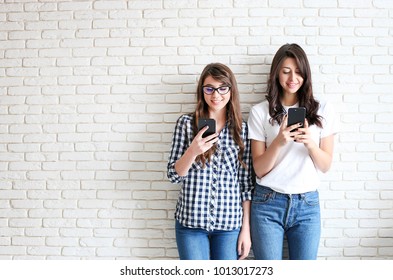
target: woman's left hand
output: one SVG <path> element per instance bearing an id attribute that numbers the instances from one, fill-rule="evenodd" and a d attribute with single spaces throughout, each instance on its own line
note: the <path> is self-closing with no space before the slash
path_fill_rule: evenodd
<path id="1" fill-rule="evenodd" d="M 313 148 L 318 147 L 314 141 L 312 140 L 311 133 L 307 119 L 305 119 L 305 121 L 304 128 L 298 128 L 298 130 L 299 134 L 294 137 L 294 140 L 299 143 L 303 143 L 308 150 L 315 149 Z"/>
<path id="2" fill-rule="evenodd" d="M 239 235 L 238 242 L 238 252 L 239 260 L 245 259 L 249 254 L 251 247 L 251 240 L 250 231 L 242 227 L 242 228 Z"/>

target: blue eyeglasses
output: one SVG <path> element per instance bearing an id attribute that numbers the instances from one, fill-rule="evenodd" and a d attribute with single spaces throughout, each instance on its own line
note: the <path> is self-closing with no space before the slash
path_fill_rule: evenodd
<path id="1" fill-rule="evenodd" d="M 229 86 L 223 86 L 216 88 L 209 86 L 203 86 L 203 92 L 208 95 L 212 95 L 216 90 L 220 95 L 224 95 L 226 94 L 230 91 L 231 87 Z"/>

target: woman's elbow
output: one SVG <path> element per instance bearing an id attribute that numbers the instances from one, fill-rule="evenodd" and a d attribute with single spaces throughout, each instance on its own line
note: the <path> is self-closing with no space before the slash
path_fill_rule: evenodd
<path id="1" fill-rule="evenodd" d="M 331 162 L 325 165 L 318 169 L 323 173 L 326 173 L 330 170 L 331 166 Z"/>
<path id="2" fill-rule="evenodd" d="M 258 178 L 261 178 L 265 176 L 268 172 L 265 171 L 267 170 L 258 170 L 254 169 L 255 176 Z"/>
<path id="3" fill-rule="evenodd" d="M 261 178 L 265 175 L 263 173 L 259 172 L 255 172 L 255 176 L 258 178 Z"/>

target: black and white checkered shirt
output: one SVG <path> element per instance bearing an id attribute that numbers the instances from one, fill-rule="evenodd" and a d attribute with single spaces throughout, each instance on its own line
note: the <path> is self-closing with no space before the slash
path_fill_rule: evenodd
<path id="1" fill-rule="evenodd" d="M 246 200 L 251 200 L 251 193 L 253 188 L 252 171 L 252 164 L 247 124 L 243 121 L 241 136 L 245 145 L 243 159 L 247 166 L 247 169 L 243 168 L 238 159 L 239 146 L 235 143 L 227 124 L 221 132 L 217 144 L 217 151 L 212 157 L 211 161 L 206 163 L 205 169 L 200 162 L 194 162 L 189 170 L 187 175 L 182 177 L 178 175 L 174 168 L 175 164 L 185 152 L 190 145 L 193 139 L 193 117 L 190 115 L 183 115 L 178 119 L 174 133 L 173 138 L 171 151 L 168 162 L 168 178 L 173 183 L 177 183 L 182 185 L 178 199 L 175 213 L 175 217 L 183 226 L 193 228 L 201 228 L 208 231 L 219 230 L 233 230 L 241 227 L 243 214 L 242 207 L 242 202 Z"/>

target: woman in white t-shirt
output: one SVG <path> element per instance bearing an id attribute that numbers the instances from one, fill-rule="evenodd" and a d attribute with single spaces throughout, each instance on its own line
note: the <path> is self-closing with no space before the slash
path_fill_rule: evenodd
<path id="1" fill-rule="evenodd" d="M 287 239 L 290 259 L 316 259 L 319 245 L 321 223 L 318 191 L 319 181 L 318 173 L 328 171 L 332 162 L 334 139 L 337 130 L 336 119 L 333 109 L 329 104 L 315 100 L 313 95 L 310 66 L 304 50 L 296 44 L 285 44 L 277 52 L 273 59 L 269 76 L 266 100 L 254 106 L 251 110 L 248 122 L 254 168 L 257 178 L 251 208 L 251 232 L 254 254 L 256 259 L 282 259 L 283 243 L 285 235 Z M 287 127 L 287 110 L 292 107 L 306 107 L 306 119 L 304 124 L 300 123 Z"/>

